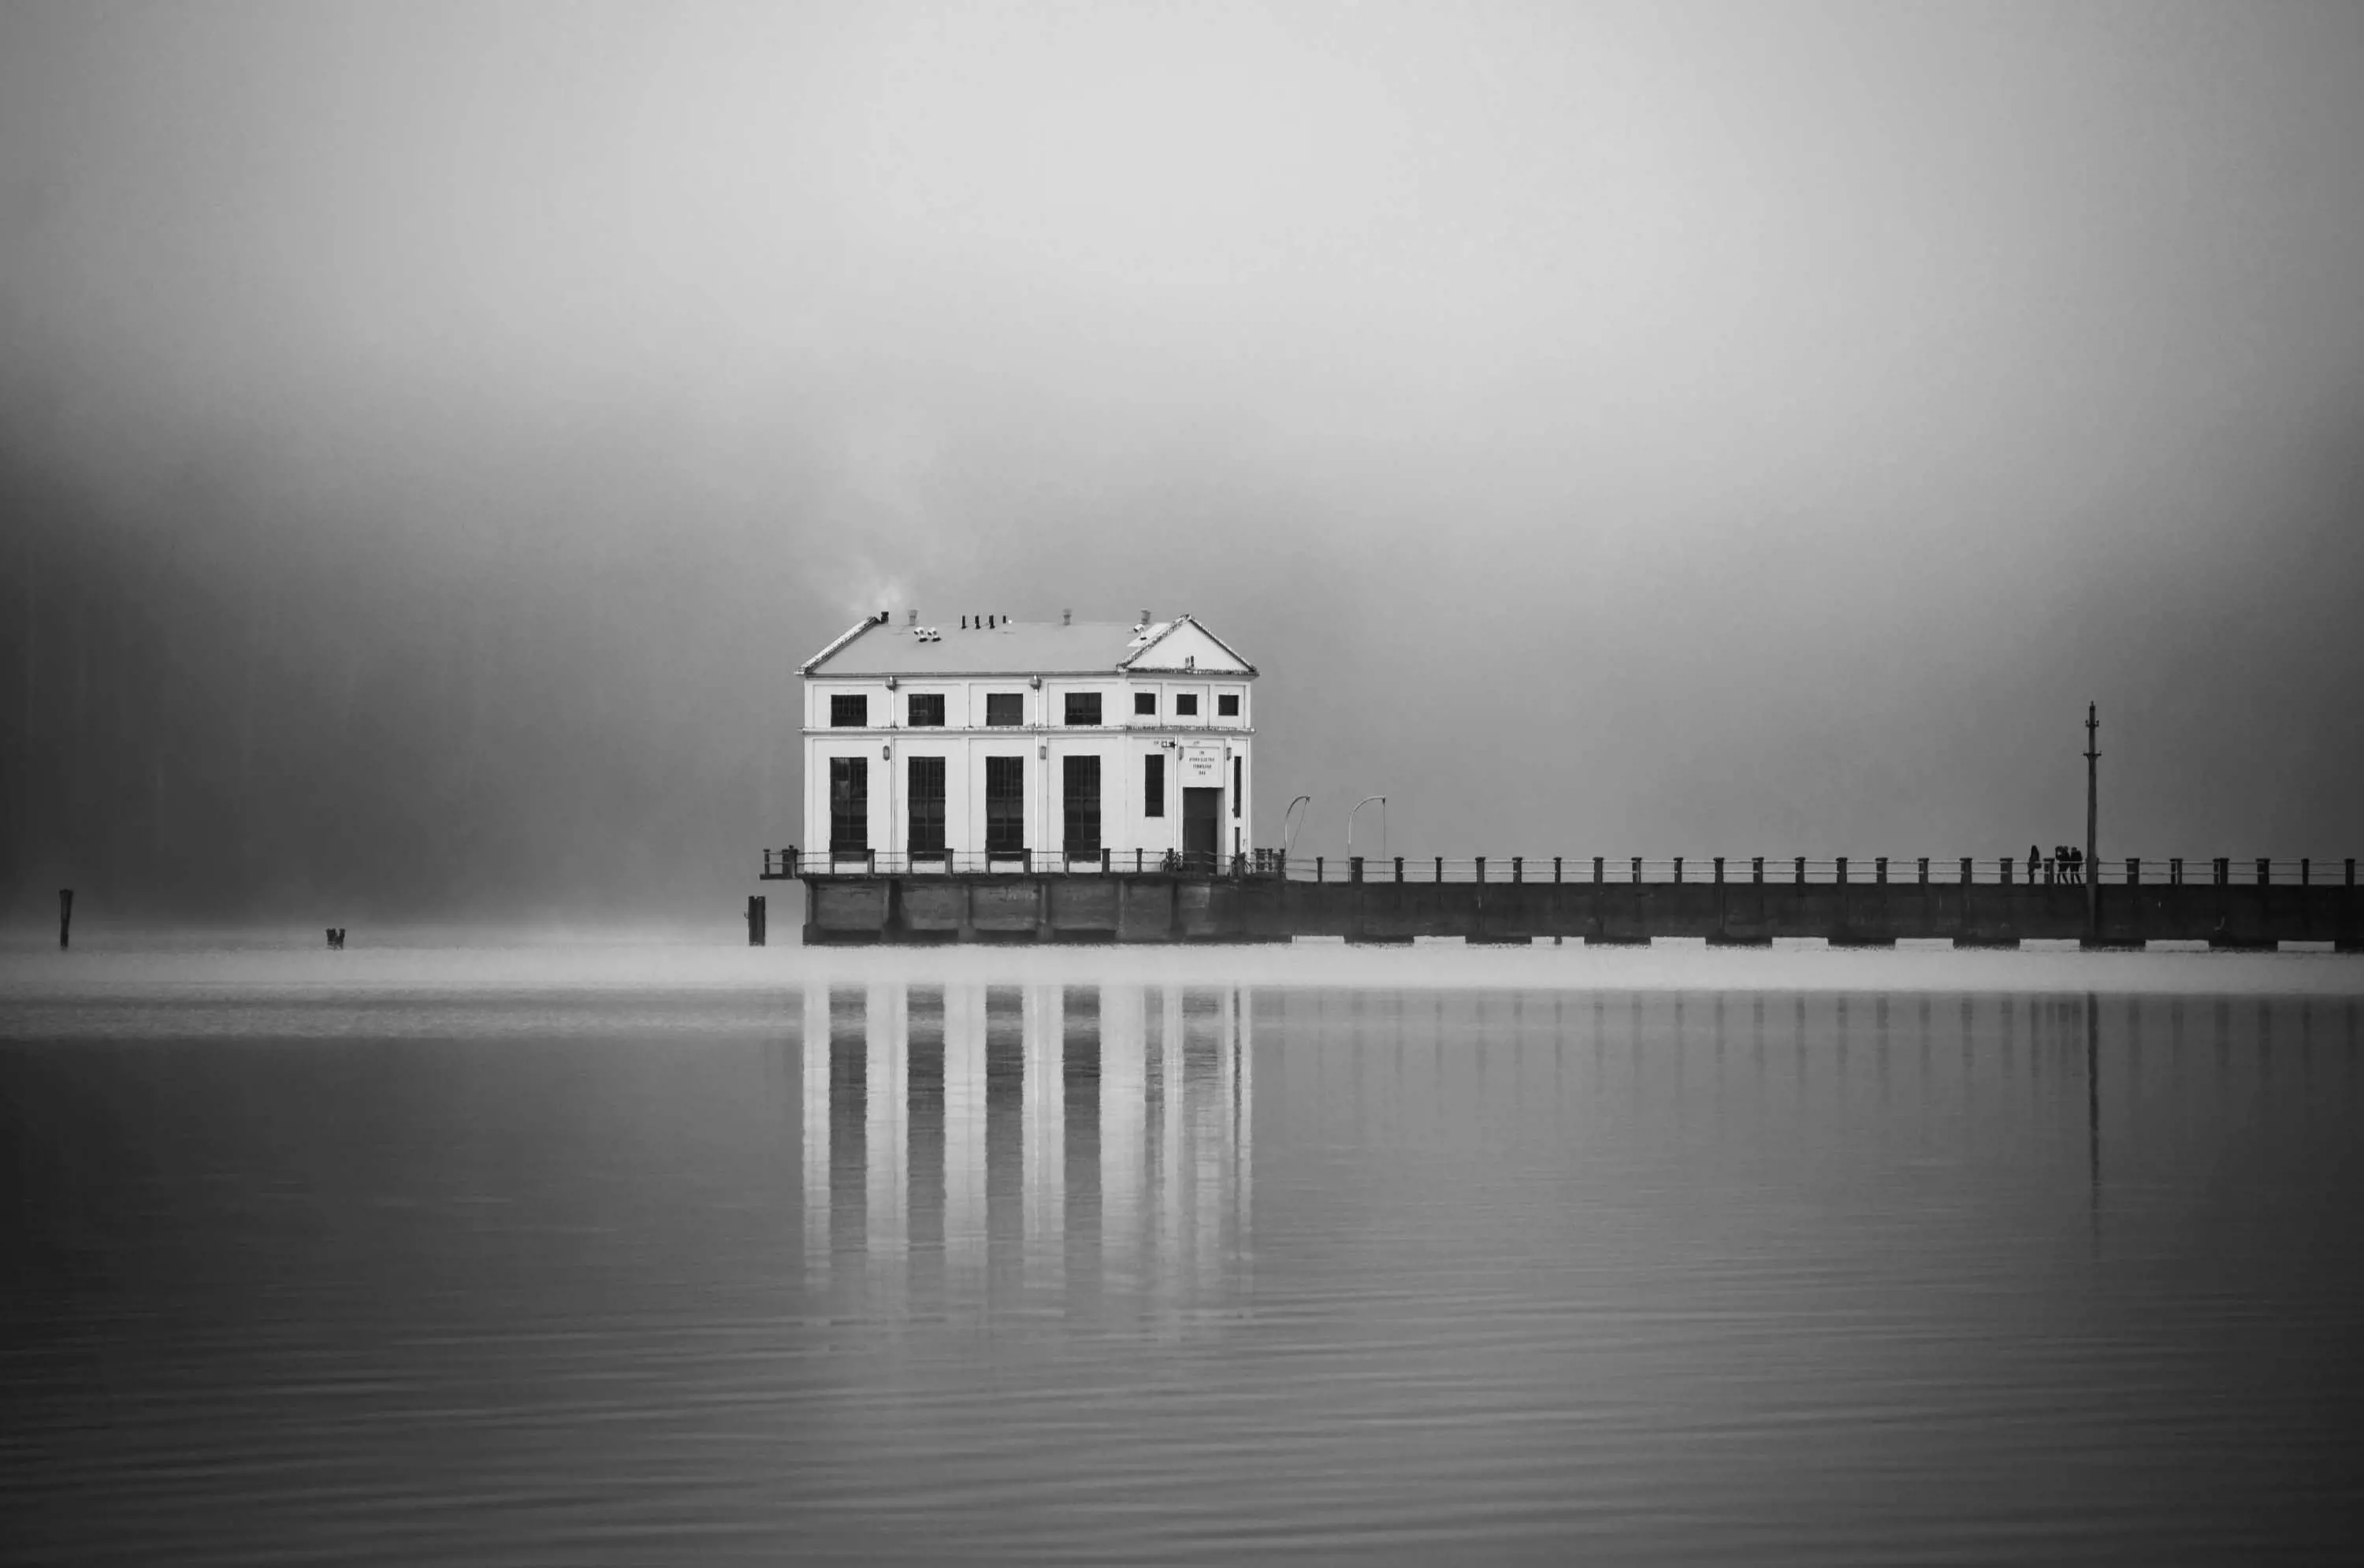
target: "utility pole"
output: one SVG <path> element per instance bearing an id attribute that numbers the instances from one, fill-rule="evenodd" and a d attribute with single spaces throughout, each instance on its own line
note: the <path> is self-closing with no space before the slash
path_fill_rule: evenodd
<path id="1" fill-rule="evenodd" d="M 2089 734 L 2088 750 L 2084 754 L 2088 763 L 2088 788 L 2084 875 L 2086 897 L 2086 940 L 2089 944 L 2099 941 L 2098 893 L 2100 875 L 2097 839 L 2097 735 L 2098 728 L 2097 705 L 2089 701 L 2089 714 L 2086 725 Z"/>

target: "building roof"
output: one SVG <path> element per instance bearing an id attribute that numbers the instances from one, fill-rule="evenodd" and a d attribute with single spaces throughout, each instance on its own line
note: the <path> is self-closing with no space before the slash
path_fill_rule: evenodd
<path id="1" fill-rule="evenodd" d="M 894 675 L 899 677 L 1054 674 L 1090 675 L 1170 667 L 1160 654 L 1183 644 L 1220 650 L 1219 660 L 1200 660 L 1200 674 L 1254 677 L 1256 670 L 1188 615 L 1140 626 L 1122 622 L 1000 622 L 990 628 L 936 626 L 932 639 L 916 636 L 911 628 L 874 617 L 860 622 L 802 666 L 802 674 L 849 677 Z M 1183 668 L 1178 656 L 1169 665 Z"/>

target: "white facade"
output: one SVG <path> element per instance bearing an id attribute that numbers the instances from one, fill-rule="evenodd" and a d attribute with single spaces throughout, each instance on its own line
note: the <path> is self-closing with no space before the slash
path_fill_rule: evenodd
<path id="1" fill-rule="evenodd" d="M 1085 869 L 1105 859 L 1113 870 L 1157 866 L 1170 851 L 1223 862 L 1253 846 L 1254 668 L 1187 616 L 1164 622 L 1053 624 L 1003 622 L 947 628 L 863 622 L 803 667 L 804 817 L 800 844 L 808 860 L 874 862 L 879 870 Z M 932 829 L 931 762 L 941 764 L 941 840 Z M 1097 799 L 1087 799 L 1091 770 L 1080 759 L 1098 759 Z"/>

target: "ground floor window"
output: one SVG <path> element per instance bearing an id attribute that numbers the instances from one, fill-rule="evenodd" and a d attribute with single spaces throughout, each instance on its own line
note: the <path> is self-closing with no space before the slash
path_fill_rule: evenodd
<path id="1" fill-rule="evenodd" d="M 864 852 L 868 849 L 867 830 L 869 811 L 866 757 L 842 757 L 830 759 L 830 847 L 831 853 Z"/>
<path id="2" fill-rule="evenodd" d="M 1064 847 L 1068 857 L 1098 856 L 1102 849 L 1100 795 L 1101 779 L 1100 758 L 1095 755 L 1063 758 Z"/>
<path id="3" fill-rule="evenodd" d="M 1162 751 L 1148 753 L 1144 759 L 1143 782 L 1143 813 L 1145 817 L 1161 817 L 1165 815 L 1165 757 Z"/>
<path id="4" fill-rule="evenodd" d="M 942 757 L 913 757 L 909 760 L 909 852 L 913 855 L 940 854 L 945 851 L 946 764 Z"/>
<path id="5" fill-rule="evenodd" d="M 986 757 L 986 850 L 988 854 L 1017 854 L 1025 849 L 1023 774 L 1023 757 Z"/>

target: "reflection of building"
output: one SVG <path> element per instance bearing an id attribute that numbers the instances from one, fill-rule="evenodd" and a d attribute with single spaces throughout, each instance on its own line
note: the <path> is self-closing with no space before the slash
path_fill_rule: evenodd
<path id="1" fill-rule="evenodd" d="M 894 986 L 815 989 L 805 995 L 803 1044 L 804 1238 L 807 1277 L 864 1293 L 866 1309 L 958 1310 L 1035 1290 L 1063 1291 L 1069 1306 L 1178 1307 L 1235 1289 L 1243 1278 L 1252 1196 L 1253 1052 L 1240 992 L 1121 987 Z"/>
<path id="2" fill-rule="evenodd" d="M 804 843 L 814 870 L 1021 871 L 1154 865 L 1170 851 L 1209 866 L 1254 842 L 1247 803 L 1253 788 L 1251 685 L 1258 672 L 1188 616 L 1154 622 L 1144 609 L 1139 623 L 1015 623 L 998 617 L 962 617 L 959 626 L 887 628 L 884 614 L 858 624 L 804 665 Z"/>

